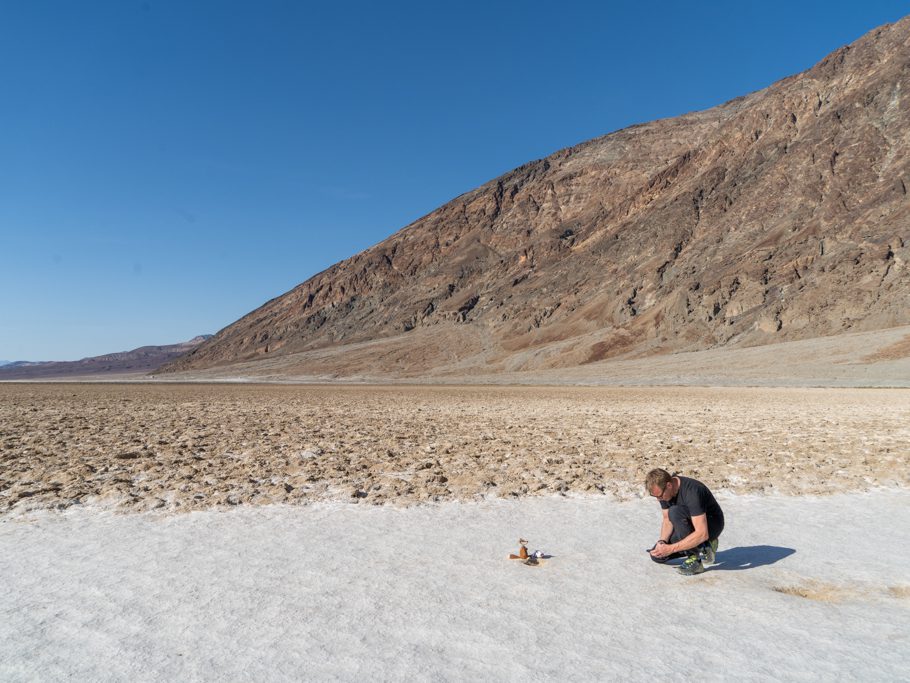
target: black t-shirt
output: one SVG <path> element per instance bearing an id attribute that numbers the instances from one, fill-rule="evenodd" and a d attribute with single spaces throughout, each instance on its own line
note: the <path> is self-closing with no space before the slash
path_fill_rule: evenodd
<path id="1" fill-rule="evenodd" d="M 677 495 L 668 501 L 660 500 L 660 505 L 663 510 L 675 506 L 680 506 L 686 512 L 686 516 L 690 518 L 706 514 L 709 530 L 722 529 L 724 525 L 724 516 L 722 510 L 708 487 L 698 480 L 677 475 L 680 485 Z"/>

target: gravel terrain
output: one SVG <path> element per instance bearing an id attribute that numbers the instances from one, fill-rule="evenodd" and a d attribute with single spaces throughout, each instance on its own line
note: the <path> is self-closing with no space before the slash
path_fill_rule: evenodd
<path id="1" fill-rule="evenodd" d="M 220 506 L 331 501 L 403 505 L 438 501 L 562 494 L 632 498 L 643 494 L 641 481 L 650 467 L 659 466 L 700 478 L 715 489 L 741 493 L 820 494 L 904 485 L 910 478 L 910 392 L 901 389 L 517 387 L 261 385 L 227 384 L 47 384 L 0 384 L 0 512 L 87 505 L 118 510 L 188 510 Z"/>

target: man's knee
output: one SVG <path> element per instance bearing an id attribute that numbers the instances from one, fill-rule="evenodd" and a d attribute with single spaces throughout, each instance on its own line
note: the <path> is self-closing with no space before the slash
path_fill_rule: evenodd
<path id="1" fill-rule="evenodd" d="M 671 506 L 668 511 L 669 520 L 675 524 L 682 523 L 691 524 L 690 519 L 685 511 L 679 506 Z"/>
<path id="2" fill-rule="evenodd" d="M 694 531 L 691 519 L 686 512 L 678 506 L 672 506 L 668 512 L 668 516 L 673 528 L 675 540 L 679 540 L 686 537 Z"/>

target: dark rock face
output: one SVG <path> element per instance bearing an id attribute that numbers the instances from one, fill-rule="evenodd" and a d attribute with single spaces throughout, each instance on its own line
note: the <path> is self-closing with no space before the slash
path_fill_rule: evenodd
<path id="1" fill-rule="evenodd" d="M 532 162 L 459 197 L 368 250 L 339 263 L 252 312 L 165 369 L 191 370 L 257 359 L 286 359 L 288 371 L 316 370 L 332 350 L 372 341 L 371 362 L 403 376 L 453 365 L 490 371 L 576 365 L 618 356 L 770 343 L 910 324 L 910 201 L 910 20 L 878 29 L 830 55 L 807 72 L 706 111 L 631 127 Z M 348 366 L 336 358 L 333 371 L 345 374 L 362 371 L 365 361 Z"/>
<path id="2" fill-rule="evenodd" d="M 148 373 L 157 369 L 163 364 L 178 358 L 209 339 L 212 335 L 200 335 L 186 342 L 170 345 L 140 347 L 131 351 L 121 352 L 71 361 L 16 362 L 0 367 L 0 380 L 61 379 L 72 377 L 100 376 L 129 373 Z"/>

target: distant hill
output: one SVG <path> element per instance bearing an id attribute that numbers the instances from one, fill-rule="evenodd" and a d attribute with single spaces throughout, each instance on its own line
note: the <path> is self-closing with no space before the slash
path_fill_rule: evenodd
<path id="1" fill-rule="evenodd" d="M 327 269 L 243 317 L 188 354 L 162 368 L 162 372 L 196 372 L 242 364 L 246 375 L 295 376 L 358 377 L 379 373 L 394 377 L 488 374 L 580 367 L 598 361 L 721 348 L 741 348 L 891 328 L 910 323 L 910 17 L 837 50 L 807 71 L 709 110 L 638 125 L 577 145 L 521 167 L 451 201 L 382 242 Z"/>
<path id="2" fill-rule="evenodd" d="M 162 365 L 190 351 L 211 337 L 213 335 L 200 335 L 188 341 L 172 345 L 154 346 L 145 346 L 129 351 L 113 353 L 74 361 L 55 361 L 33 362 L 26 361 L 0 362 L 0 380 L 16 380 L 94 377 L 109 375 L 134 374 L 147 374 L 157 369 Z"/>

